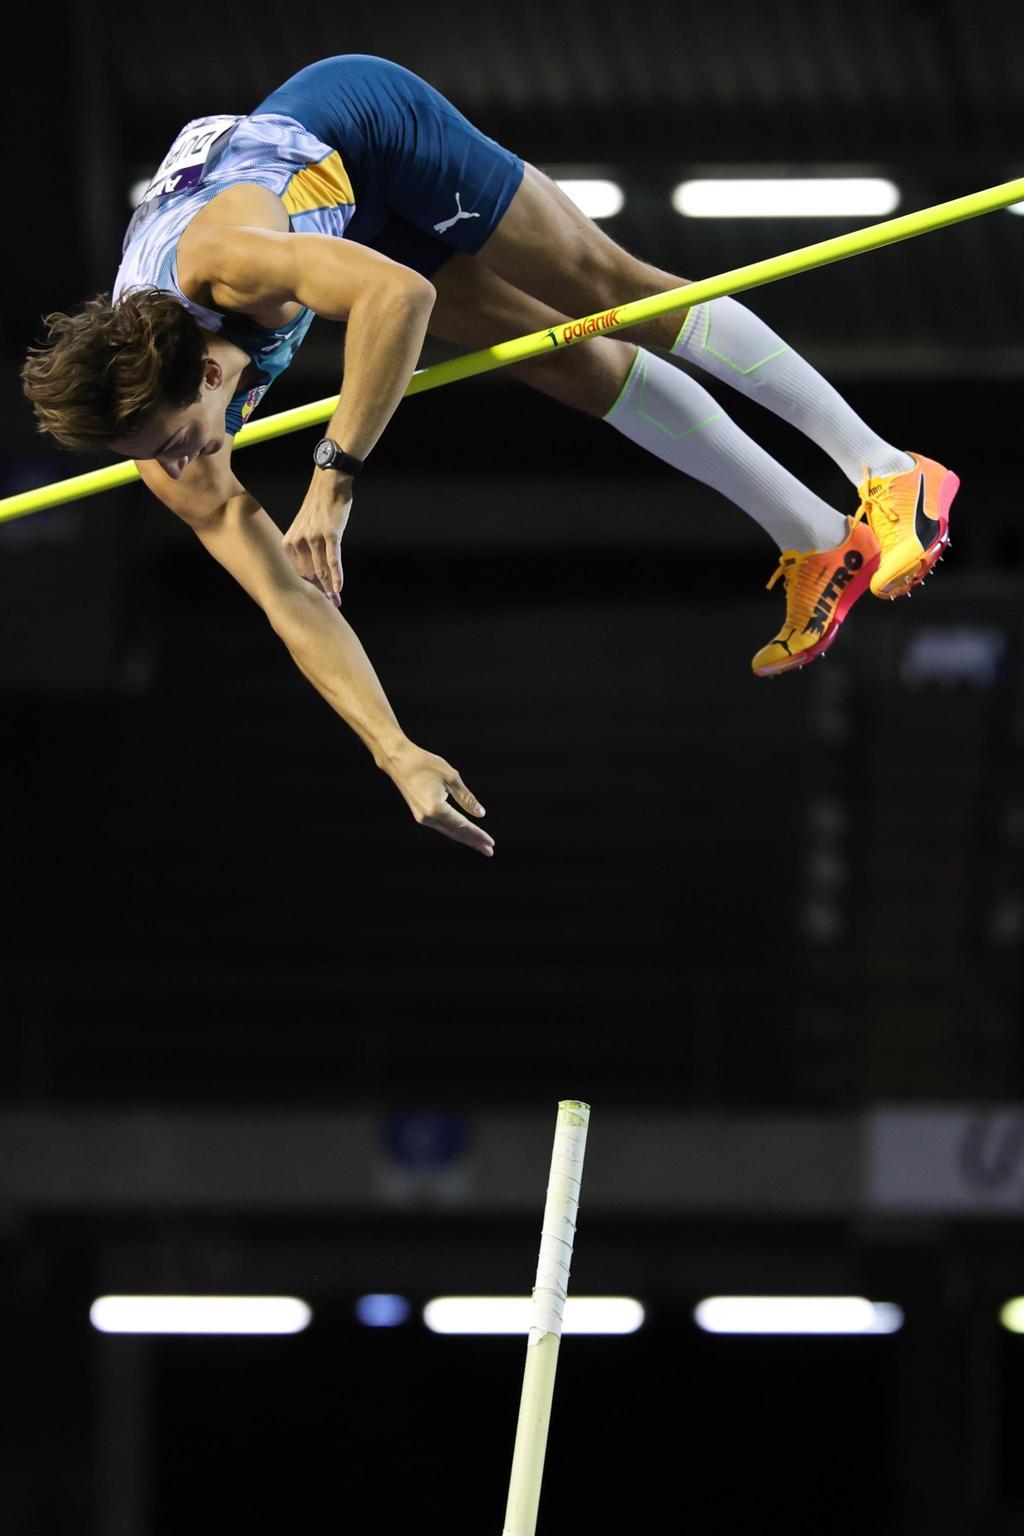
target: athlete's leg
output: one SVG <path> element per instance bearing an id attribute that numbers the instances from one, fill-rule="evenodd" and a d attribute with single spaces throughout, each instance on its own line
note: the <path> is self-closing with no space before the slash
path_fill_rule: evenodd
<path id="1" fill-rule="evenodd" d="M 780 544 L 779 572 L 786 585 L 786 615 L 778 635 L 753 658 L 753 670 L 763 676 L 800 667 L 829 647 L 852 604 L 865 590 L 879 563 L 878 541 L 866 523 L 845 519 L 815 496 L 738 428 L 695 380 L 663 357 L 612 337 L 594 337 L 577 345 L 510 368 L 517 377 L 565 403 L 604 418 L 633 441 L 676 468 L 714 488 L 748 512 Z M 432 334 L 477 350 L 513 335 L 543 331 L 570 318 L 502 280 L 474 256 L 455 256 L 432 273 L 437 296 L 430 324 Z"/>
<path id="2" fill-rule="evenodd" d="M 914 467 L 912 458 L 874 433 L 827 382 L 748 309 L 729 297 L 655 319 L 629 331 L 645 344 L 685 358 L 789 420 L 826 451 L 856 486 L 863 482 L 866 465 L 874 476 L 901 473 Z M 644 262 L 617 245 L 606 232 L 584 215 L 558 185 L 528 163 L 520 186 L 496 228 L 477 253 L 482 261 L 510 282 L 576 317 L 683 285 L 690 281 Z"/>
<path id="3" fill-rule="evenodd" d="M 566 321 L 564 315 L 501 279 L 471 256 L 453 255 L 431 277 L 437 295 L 428 326 L 430 334 L 468 350 L 476 350 Z M 547 354 L 502 370 L 566 405 L 600 418 L 611 409 L 620 393 L 637 348 L 629 343 L 608 338 L 606 345 L 581 344 L 563 352 Z"/>
<path id="4" fill-rule="evenodd" d="M 630 343 L 608 337 L 598 337 L 509 368 L 516 377 L 565 404 L 608 421 L 632 441 L 679 470 L 715 488 L 754 518 L 785 552 L 834 547 L 847 536 L 847 520 L 799 482 L 736 426 L 704 388 L 674 364 Z M 432 275 L 437 297 L 430 321 L 430 333 L 469 349 L 481 348 L 520 334 L 529 334 L 563 324 L 568 317 L 503 280 L 473 256 L 455 255 Z"/>

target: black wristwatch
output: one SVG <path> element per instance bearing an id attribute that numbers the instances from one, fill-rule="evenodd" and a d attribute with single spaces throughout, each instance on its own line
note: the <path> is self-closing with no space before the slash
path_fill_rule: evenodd
<path id="1" fill-rule="evenodd" d="M 344 452 L 336 442 L 326 437 L 318 442 L 314 450 L 313 457 L 315 465 L 322 469 L 338 469 L 354 477 L 363 467 L 364 461 Z"/>

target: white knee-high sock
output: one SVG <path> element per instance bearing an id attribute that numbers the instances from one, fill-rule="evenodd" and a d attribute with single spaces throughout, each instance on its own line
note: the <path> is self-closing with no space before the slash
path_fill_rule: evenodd
<path id="1" fill-rule="evenodd" d="M 807 488 L 740 429 L 702 386 L 666 359 L 640 348 L 617 400 L 604 419 L 623 434 L 674 467 L 719 491 L 753 517 L 784 550 L 831 549 L 847 537 L 846 519 Z"/>
<path id="2" fill-rule="evenodd" d="M 751 311 L 729 296 L 695 306 L 689 311 L 672 348 L 673 354 L 685 358 L 755 400 L 796 426 L 829 455 L 856 486 L 865 478 L 865 465 L 871 475 L 889 475 L 914 468 L 912 458 L 877 435 L 826 380 Z"/>

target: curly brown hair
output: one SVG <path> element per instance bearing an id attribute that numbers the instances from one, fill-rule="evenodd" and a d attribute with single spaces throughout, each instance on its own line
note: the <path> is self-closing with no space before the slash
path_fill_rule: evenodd
<path id="1" fill-rule="evenodd" d="M 113 306 L 105 293 L 88 300 L 72 315 L 56 312 L 42 317 L 49 334 L 45 345 L 30 347 L 20 374 L 23 393 L 32 405 L 39 432 L 49 434 L 66 448 L 85 453 L 99 451 L 112 441 L 145 430 L 158 411 L 186 407 L 198 401 L 209 339 L 196 320 L 174 295 L 151 285 L 128 290 Z"/>

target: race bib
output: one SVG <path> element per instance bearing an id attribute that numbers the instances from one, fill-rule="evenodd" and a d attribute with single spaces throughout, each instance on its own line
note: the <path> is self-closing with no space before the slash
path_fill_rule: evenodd
<path id="1" fill-rule="evenodd" d="M 227 130 L 241 120 L 239 116 L 219 115 L 196 119 L 187 124 L 175 140 L 140 200 L 141 205 L 155 198 L 185 190 L 197 184 L 201 179 L 207 162 L 216 143 Z"/>

